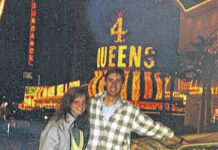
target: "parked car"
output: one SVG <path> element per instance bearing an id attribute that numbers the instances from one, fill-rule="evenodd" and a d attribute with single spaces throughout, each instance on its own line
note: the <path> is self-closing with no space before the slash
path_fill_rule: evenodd
<path id="1" fill-rule="evenodd" d="M 218 150 L 218 143 L 201 143 L 199 144 L 192 144 L 183 146 L 178 149 L 179 150 Z"/>
<path id="2" fill-rule="evenodd" d="M 213 132 L 211 133 L 193 134 L 183 135 L 182 137 L 190 144 L 185 145 L 181 145 L 170 140 L 164 143 L 161 142 L 147 137 L 143 137 L 132 140 L 131 149 L 132 150 L 218 150 L 218 132 Z"/>

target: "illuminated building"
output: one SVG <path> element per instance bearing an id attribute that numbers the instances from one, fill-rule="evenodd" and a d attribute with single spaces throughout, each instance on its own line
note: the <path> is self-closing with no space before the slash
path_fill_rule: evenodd
<path id="1" fill-rule="evenodd" d="M 110 67 L 118 67 L 123 68 L 126 77 L 123 88 L 121 92 L 122 97 L 132 102 L 139 108 L 147 110 L 160 110 L 164 109 L 169 110 L 170 100 L 170 94 L 173 98 L 172 109 L 173 112 L 183 112 L 185 115 L 185 125 L 196 127 L 198 123 L 199 105 L 200 98 L 202 94 L 202 86 L 200 83 L 186 82 L 177 77 L 174 82 L 175 88 L 171 94 L 170 86 L 173 81 L 169 73 L 165 75 L 162 73 L 168 73 L 161 70 L 165 67 L 165 71 L 172 66 L 173 61 L 169 63 L 158 60 L 158 55 L 163 60 L 167 61 L 172 58 L 171 54 L 175 48 L 180 54 L 191 49 L 190 42 L 195 40 L 196 33 L 208 36 L 212 33 L 217 34 L 217 0 L 203 0 L 194 4 L 190 1 L 191 6 L 188 4 L 188 0 L 174 0 L 174 4 L 180 8 L 180 13 L 179 18 L 180 22 L 179 26 L 178 47 L 174 47 L 168 43 L 173 43 L 173 38 L 176 39 L 176 34 L 171 36 L 169 28 L 173 30 L 175 28 L 166 22 L 177 18 L 169 17 L 172 13 L 165 16 L 159 16 L 159 20 L 163 19 L 162 22 L 154 21 L 156 23 L 158 22 L 160 26 L 165 23 L 161 31 L 157 26 L 150 26 L 153 20 L 146 20 L 148 14 L 156 13 L 163 10 L 151 5 L 155 8 L 144 7 L 147 3 L 141 1 L 139 2 L 144 8 L 144 14 L 136 13 L 141 11 L 140 5 L 134 4 L 126 0 L 126 4 L 121 4 L 118 2 L 113 2 L 116 4 L 105 4 L 106 10 L 101 9 L 92 14 L 94 16 L 90 20 L 93 33 L 98 42 L 99 42 L 97 50 L 97 70 L 94 72 L 95 76 L 89 83 L 89 94 L 93 96 L 104 90 L 104 75 Z M 217 119 L 217 102 L 218 90 L 217 84 L 215 81 L 211 87 L 212 103 L 212 116 Z M 181 102 L 187 107 L 179 107 L 176 102 Z M 156 5 L 167 4 L 165 0 Z M 166 57 L 162 51 L 168 49 Z M 97 7 L 97 2 L 92 4 L 93 8 Z M 95 19 L 97 14 L 100 14 L 98 19 Z M 157 30 L 159 32 L 158 36 L 155 36 Z M 102 35 L 97 32 L 102 30 Z M 155 13 L 154 9 L 158 9 Z M 163 103 L 165 104 L 165 108 L 163 107 Z M 94 9 L 89 14 L 95 11 Z M 104 25 L 99 25 L 100 22 Z M 175 39 L 174 44 L 177 42 Z M 157 18 L 151 18 L 155 20 Z M 165 40 L 169 38 L 169 41 Z M 160 48 L 165 47 L 165 49 Z"/>
<path id="2" fill-rule="evenodd" d="M 40 1 L 32 0 L 31 7 L 30 17 L 29 22 L 29 40 L 27 52 L 27 56 L 25 70 L 23 74 L 25 89 L 24 98 L 23 102 L 18 107 L 22 109 L 47 108 L 58 108 L 61 99 L 63 95 L 67 89 L 73 86 L 80 86 L 80 80 L 82 84 L 88 82 L 87 79 L 81 78 L 81 73 L 76 69 L 81 67 L 77 64 L 79 60 L 77 60 L 80 55 L 79 51 L 76 47 L 75 37 L 79 37 L 69 30 L 74 30 L 74 25 L 76 22 L 72 18 L 75 14 L 72 13 L 75 6 L 75 1 L 67 3 L 70 5 L 67 5 L 66 3 L 59 5 L 63 2 L 57 0 L 51 3 L 48 1 Z M 72 85 L 70 81 L 77 82 Z M 82 67 L 84 68 L 87 66 Z"/>
<path id="3" fill-rule="evenodd" d="M 200 35 L 207 38 L 216 37 L 216 41 L 213 45 L 214 51 L 214 55 L 217 55 L 217 37 L 218 27 L 217 23 L 218 21 L 217 8 L 218 4 L 216 0 L 210 0 L 194 1 L 186 0 L 188 1 L 180 0 L 175 0 L 176 4 L 178 5 L 181 10 L 180 17 L 179 45 L 178 50 L 180 54 L 185 53 L 193 49 L 192 44 L 191 46 L 190 41 L 196 41 L 196 37 Z M 199 121 L 200 106 L 202 99 L 203 85 L 199 83 L 195 83 L 191 82 L 189 90 L 181 91 L 186 94 L 188 99 L 186 108 L 185 112 L 185 124 L 190 125 L 196 127 Z M 212 83 L 211 92 L 211 105 L 210 103 L 211 109 L 211 118 L 206 118 L 206 120 L 212 120 L 212 122 L 217 122 L 218 118 L 217 112 L 218 104 L 217 81 L 214 80 Z M 181 87 L 185 87 L 186 85 L 180 82 Z"/>
<path id="4" fill-rule="evenodd" d="M 80 86 L 80 81 L 73 81 L 68 83 L 51 86 L 27 86 L 25 87 L 24 100 L 23 102 L 19 104 L 19 108 L 23 110 L 31 110 L 35 108 L 40 108 L 55 109 L 59 108 L 60 104 L 60 101 L 63 96 L 67 91 L 68 89 L 72 87 L 76 87 Z"/>
<path id="5" fill-rule="evenodd" d="M 155 23 L 156 20 L 146 22 L 138 20 L 142 25 L 140 27 L 134 22 L 128 22 L 127 20 L 133 20 L 136 18 L 131 18 L 126 14 L 130 13 L 133 16 L 132 12 L 125 11 L 124 7 L 122 11 L 122 4 L 120 4 L 119 12 L 116 14 L 114 10 L 108 12 L 113 21 L 109 23 L 110 27 L 106 24 L 102 28 L 108 27 L 110 37 L 104 36 L 107 37 L 107 41 L 100 40 L 100 45 L 97 49 L 97 69 L 95 72 L 95 76 L 89 83 L 89 92 L 90 96 L 95 96 L 98 92 L 102 92 L 104 89 L 104 75 L 107 71 L 108 68 L 117 67 L 123 68 L 126 78 L 120 95 L 125 99 L 130 101 L 140 108 L 146 110 L 154 111 L 158 112 L 164 109 L 168 110 L 172 109 L 173 112 L 176 112 L 182 115 L 184 112 L 183 105 L 186 105 L 187 96 L 179 92 L 178 89 L 174 89 L 173 95 L 174 101 L 170 103 L 170 85 L 171 79 L 169 75 L 162 77 L 162 73 L 169 71 L 167 64 L 173 63 L 172 59 L 166 59 L 168 58 L 167 54 L 171 53 L 171 55 L 176 57 L 176 51 L 172 50 L 177 48 L 171 41 L 167 43 L 161 44 L 157 43 L 160 41 L 165 41 L 167 36 L 177 37 L 176 27 L 172 31 L 172 24 L 169 24 L 166 20 L 161 26 L 156 26 L 156 30 L 160 32 L 155 35 L 151 35 L 154 30 L 149 24 Z M 154 5 L 154 9 L 150 9 L 149 6 L 145 8 L 140 8 L 150 11 L 151 14 L 155 12 L 155 8 L 159 11 L 165 8 Z M 137 37 L 136 33 L 143 32 L 142 37 Z M 165 13 L 159 17 L 162 18 L 168 19 Z M 147 6 L 147 2 L 139 2 Z M 161 28 L 166 26 L 164 33 Z M 151 31 L 145 30 L 146 27 L 152 30 Z M 172 5 L 171 3 L 167 3 L 168 7 Z M 175 7 L 170 10 L 175 12 Z M 146 14 L 140 15 L 145 17 Z M 135 39 L 131 36 L 135 35 Z M 165 67 L 165 71 L 161 69 Z M 174 17 L 177 17 L 177 12 Z M 166 103 L 163 105 L 163 100 Z M 103 11 L 100 13 L 107 13 Z M 130 3 L 125 5 L 131 5 Z M 165 64 L 162 62 L 165 61 Z"/>
<path id="6" fill-rule="evenodd" d="M 75 40 L 75 44 L 72 48 L 79 53 L 73 56 L 73 73 L 77 75 L 77 71 L 83 66 L 82 73 L 84 79 L 87 74 L 86 69 L 90 67 L 89 63 L 96 63 L 97 68 L 94 72 L 94 77 L 89 82 L 89 92 L 90 96 L 94 96 L 95 94 L 104 90 L 104 80 L 103 76 L 109 68 L 117 66 L 124 69 L 126 79 L 121 93 L 122 97 L 134 103 L 138 107 L 150 111 L 156 112 L 164 109 L 169 110 L 171 97 L 173 96 L 172 111 L 184 115 L 185 113 L 185 124 L 195 126 L 198 118 L 197 115 L 199 108 L 199 103 L 202 92 L 202 85 L 194 82 L 185 82 L 178 78 L 174 80 L 175 87 L 172 94 L 171 89 L 172 77 L 168 74 L 164 75 L 163 73 L 172 71 L 174 66 L 172 59 L 176 59 L 177 52 L 182 53 L 191 49 L 189 42 L 194 41 L 196 33 L 208 36 L 217 32 L 217 16 L 216 12 L 217 0 L 202 0 L 190 5 L 187 2 L 191 0 L 177 0 L 169 1 L 165 0 L 159 1 L 150 1 L 138 0 L 137 2 L 133 1 L 127 1 L 121 4 L 118 0 L 115 5 L 105 1 L 104 9 L 95 9 L 96 13 L 92 15 L 92 11 L 87 13 L 89 19 L 88 24 L 92 33 L 87 32 L 86 24 L 81 24 L 84 14 L 80 16 L 79 20 L 74 27 L 76 31 L 72 35 L 80 40 Z M 61 48 L 61 45 L 67 45 L 63 41 L 72 41 L 75 39 L 71 39 L 64 38 L 63 40 L 58 38 L 56 32 L 52 33 L 53 40 L 50 34 L 46 34 L 46 30 L 60 31 L 64 28 L 60 22 L 56 22 L 58 27 L 46 20 L 53 20 L 50 13 L 46 19 L 44 14 L 45 25 L 35 29 L 31 27 L 31 31 L 37 30 L 41 30 L 42 39 L 46 44 L 43 54 L 47 63 L 48 54 L 50 50 Z M 41 97 L 36 100 L 37 104 L 30 100 L 32 97 L 26 94 L 25 105 L 32 107 L 36 105 L 40 107 L 48 106 L 57 107 L 50 103 L 47 97 Z M 218 91 L 217 83 L 214 82 L 212 86 L 212 114 L 218 117 L 217 99 Z M 51 76 L 55 75 L 49 66 L 42 66 L 47 69 Z M 95 62 L 91 58 L 89 50 L 93 52 L 97 59 Z M 90 7 L 97 8 L 96 0 L 92 4 L 90 1 Z M 75 11 L 74 20 L 79 13 L 84 13 L 85 10 L 81 11 Z M 62 11 L 58 11 L 56 18 L 61 16 Z M 79 58 L 86 63 L 78 64 Z M 52 98 L 56 103 L 60 97 Z M 94 36 L 87 40 L 85 36 Z M 53 8 L 49 8 L 52 12 L 56 12 Z M 94 44 L 98 47 L 93 50 Z M 41 13 L 46 12 L 43 8 Z M 35 36 L 31 33 L 30 38 Z M 162 106 L 164 99 L 165 107 Z M 82 50 L 84 54 L 80 56 Z M 118 9 L 125 8 L 123 11 Z M 33 46 L 34 42 L 29 44 Z M 185 109 L 181 104 L 186 106 Z M 87 44 L 84 48 L 84 43 Z M 52 86 L 48 89 L 53 89 Z M 68 19 L 69 22 L 73 20 Z M 55 69 L 59 70 L 61 67 Z"/>

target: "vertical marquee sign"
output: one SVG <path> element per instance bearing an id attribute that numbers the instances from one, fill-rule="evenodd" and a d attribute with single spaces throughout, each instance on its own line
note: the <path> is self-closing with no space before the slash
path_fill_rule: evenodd
<path id="1" fill-rule="evenodd" d="M 30 26 L 29 42 L 28 57 L 28 65 L 32 67 L 33 65 L 34 60 L 34 56 L 35 48 L 34 50 L 35 42 L 35 36 L 36 20 L 36 6 L 37 8 L 35 0 L 32 0 L 31 5 L 31 11 Z"/>

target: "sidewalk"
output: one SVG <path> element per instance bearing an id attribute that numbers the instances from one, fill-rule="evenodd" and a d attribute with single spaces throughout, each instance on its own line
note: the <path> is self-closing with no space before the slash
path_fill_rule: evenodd
<path id="1" fill-rule="evenodd" d="M 39 140 L 40 134 L 45 125 L 45 122 L 41 121 L 35 121 L 29 122 L 29 126 L 19 126 L 19 124 L 21 124 L 28 122 L 26 121 L 19 120 L 19 121 L 16 120 L 14 121 L 20 123 L 16 125 L 18 126 L 12 127 L 11 126 L 9 138 L 6 132 L 6 134 L 0 134 L 0 150 L 38 150 L 39 144 Z"/>

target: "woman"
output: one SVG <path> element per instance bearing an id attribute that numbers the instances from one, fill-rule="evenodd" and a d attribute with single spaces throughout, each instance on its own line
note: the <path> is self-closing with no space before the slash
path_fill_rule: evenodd
<path id="1" fill-rule="evenodd" d="M 42 132 L 40 138 L 40 143 L 39 150 L 84 150 L 86 146 L 88 138 L 89 129 L 88 114 L 89 116 L 88 100 L 87 87 L 76 87 L 68 90 L 68 91 L 64 96 L 62 99 L 61 103 L 60 108 L 51 119 L 48 123 L 45 128 Z"/>

